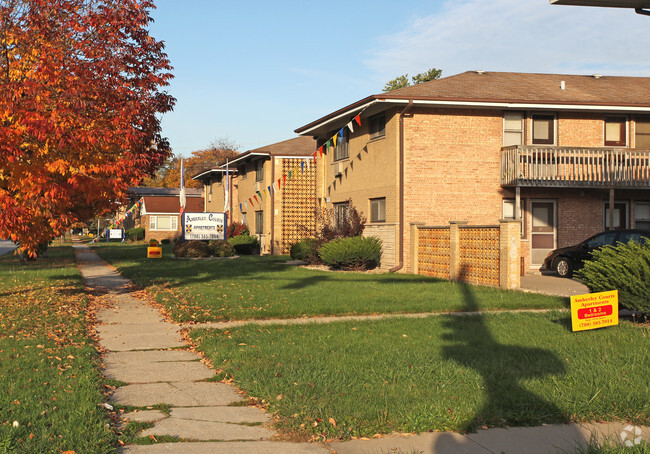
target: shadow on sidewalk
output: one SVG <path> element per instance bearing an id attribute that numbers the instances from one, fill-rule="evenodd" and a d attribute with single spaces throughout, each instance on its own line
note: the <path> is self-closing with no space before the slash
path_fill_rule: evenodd
<path id="1" fill-rule="evenodd" d="M 468 317 L 448 316 L 444 323 L 449 330 L 445 337 L 451 343 L 442 348 L 442 358 L 456 362 L 461 366 L 477 372 L 481 377 L 481 384 L 485 394 L 485 402 L 470 421 L 464 421 L 460 429 L 464 432 L 472 432 L 481 427 L 488 426 L 524 426 L 539 425 L 543 423 L 566 423 L 568 419 L 557 406 L 523 387 L 519 382 L 523 379 L 539 378 L 549 375 L 560 375 L 565 373 L 565 367 L 561 361 L 554 353 L 540 348 L 501 344 L 495 339 L 487 325 L 484 314 Z M 479 310 L 479 305 L 470 285 L 459 283 L 464 299 L 463 311 L 473 312 Z M 433 452 L 463 452 L 467 446 L 461 447 L 450 434 L 448 437 L 441 437 Z M 467 274 L 467 269 L 463 268 L 460 275 Z M 580 433 L 576 430 L 576 438 L 581 437 Z"/>

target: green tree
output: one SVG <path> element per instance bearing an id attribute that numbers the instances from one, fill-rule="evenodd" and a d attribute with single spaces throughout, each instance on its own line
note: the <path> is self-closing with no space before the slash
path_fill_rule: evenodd
<path id="1" fill-rule="evenodd" d="M 432 80 L 435 80 L 440 78 L 442 74 L 442 69 L 432 68 L 427 71 L 416 75 L 411 77 L 411 83 L 408 78 L 408 74 L 401 75 L 390 81 L 386 84 L 383 90 L 385 92 L 389 92 L 398 89 L 407 87 L 411 85 L 415 85 Z"/>

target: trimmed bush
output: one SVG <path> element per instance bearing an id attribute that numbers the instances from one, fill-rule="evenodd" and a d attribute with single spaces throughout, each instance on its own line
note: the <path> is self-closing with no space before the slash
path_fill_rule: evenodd
<path id="1" fill-rule="evenodd" d="M 167 238 L 161 240 L 161 244 L 166 245 L 171 244 L 171 240 Z"/>
<path id="2" fill-rule="evenodd" d="M 313 238 L 303 238 L 293 245 L 290 250 L 290 255 L 293 260 L 307 260 L 311 261 L 309 257 L 317 256 L 318 239 Z"/>
<path id="3" fill-rule="evenodd" d="M 211 257 L 211 252 L 210 248 L 206 242 L 202 241 L 186 241 L 184 242 L 180 242 L 174 245 L 173 250 L 175 257 Z"/>
<path id="4" fill-rule="evenodd" d="M 127 230 L 126 229 L 125 235 L 128 240 L 133 241 L 143 240 L 145 236 L 145 229 L 143 228 L 132 228 Z"/>
<path id="5" fill-rule="evenodd" d="M 380 262 L 382 248 L 380 239 L 376 237 L 371 237 L 355 236 L 357 237 L 340 238 L 324 244 L 320 247 L 318 252 L 319 256 L 323 262 L 332 267 L 347 270 L 366 270 L 374 268 L 378 266 Z"/>
<path id="6" fill-rule="evenodd" d="M 235 255 L 235 247 L 226 241 L 222 240 L 213 240 L 208 243 L 209 249 L 210 247 L 211 254 L 217 257 L 230 257 Z"/>
<path id="7" fill-rule="evenodd" d="M 650 314 L 650 242 L 646 241 L 644 245 L 634 242 L 626 244 L 620 243 L 616 246 L 607 246 L 592 253 L 592 260 L 586 261 L 583 268 L 575 273 L 575 276 L 583 280 L 592 292 L 619 290 L 619 306 L 646 314 Z"/>
<path id="8" fill-rule="evenodd" d="M 159 245 L 158 241 L 155 239 L 150 239 L 148 243 L 149 247 L 158 247 Z"/>
<path id="9" fill-rule="evenodd" d="M 232 223 L 228 228 L 227 236 L 230 238 L 235 236 L 244 235 L 248 235 L 251 233 L 250 232 L 247 225 L 242 223 Z"/>
<path id="10" fill-rule="evenodd" d="M 259 243 L 257 237 L 253 235 L 238 235 L 232 237 L 227 240 L 230 244 L 234 246 L 236 253 L 240 255 L 249 255 L 259 253 Z"/>

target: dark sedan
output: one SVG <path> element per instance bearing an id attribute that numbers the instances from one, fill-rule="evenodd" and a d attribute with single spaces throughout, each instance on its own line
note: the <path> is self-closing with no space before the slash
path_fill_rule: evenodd
<path id="1" fill-rule="evenodd" d="M 584 261 L 591 259 L 591 253 L 595 250 L 608 245 L 615 245 L 619 243 L 626 243 L 633 241 L 641 243 L 646 241 L 650 241 L 650 231 L 634 229 L 626 229 L 622 230 L 613 230 L 599 233 L 576 245 L 557 249 L 550 252 L 544 261 L 542 269 L 556 271 L 559 276 L 564 277 L 571 277 L 574 271 L 582 267 Z"/>

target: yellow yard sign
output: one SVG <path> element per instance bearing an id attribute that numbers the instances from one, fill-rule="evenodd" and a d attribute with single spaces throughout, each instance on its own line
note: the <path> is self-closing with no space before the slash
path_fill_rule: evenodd
<path id="1" fill-rule="evenodd" d="M 162 258 L 162 247 L 148 247 L 147 250 L 147 258 Z"/>
<path id="2" fill-rule="evenodd" d="M 572 331 L 580 331 L 610 326 L 618 324 L 618 290 L 582 295 L 571 296 Z"/>

